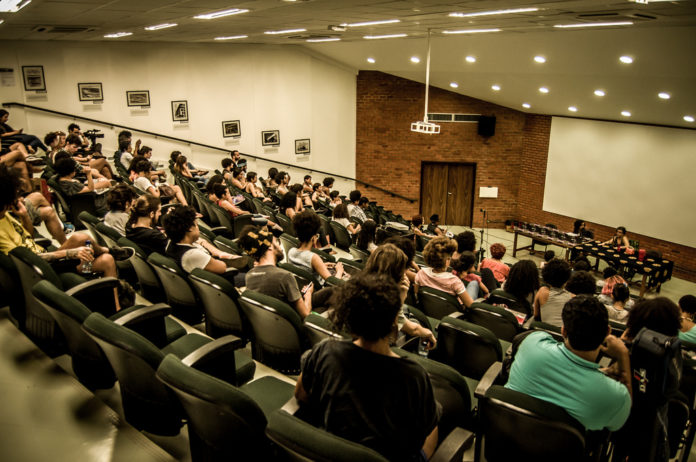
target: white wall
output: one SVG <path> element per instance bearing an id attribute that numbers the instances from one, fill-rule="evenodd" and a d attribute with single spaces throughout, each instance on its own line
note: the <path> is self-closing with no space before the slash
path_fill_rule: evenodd
<path id="1" fill-rule="evenodd" d="M 691 130 L 554 117 L 552 121 L 543 209 L 547 211 L 579 218 L 613 227 L 624 226 L 630 231 L 696 248 L 696 215 L 693 210 L 696 197 L 696 182 L 693 177 L 696 170 L 696 131 Z"/>
<path id="2" fill-rule="evenodd" d="M 114 42 L 50 42 L 19 41 L 4 43 L 0 67 L 15 69 L 15 86 L 0 86 L 0 101 L 24 103 L 226 148 L 304 167 L 354 177 L 355 165 L 356 72 L 299 47 L 278 47 L 259 45 Z M 164 160 L 173 149 L 188 155 L 197 167 L 218 168 L 224 153 L 154 138 L 134 132 L 134 137 L 154 149 L 154 158 Z M 37 111 L 10 108 L 10 125 L 41 137 L 50 130 L 65 129 L 72 120 L 43 114 Z M 23 91 L 21 65 L 43 65 L 48 93 L 42 95 Z M 79 102 L 77 82 L 102 82 L 105 101 L 100 104 Z M 104 151 L 110 155 L 116 149 L 116 137 L 119 129 L 77 120 L 82 129 L 99 128 L 105 133 Z M 126 90 L 150 90 L 150 109 L 128 108 L 126 102 Z M 185 124 L 172 122 L 171 100 L 188 100 L 190 121 Z M 241 139 L 223 138 L 221 121 L 241 120 Z M 277 147 L 262 147 L 261 130 L 279 130 L 281 144 Z M 295 156 L 294 139 L 311 138 L 310 156 Z M 250 161 L 250 168 L 265 176 L 269 163 Z M 290 169 L 291 175 L 300 182 L 305 171 Z M 351 183 L 336 183 L 343 190 L 351 189 Z M 315 174 L 315 182 L 324 175 Z"/>

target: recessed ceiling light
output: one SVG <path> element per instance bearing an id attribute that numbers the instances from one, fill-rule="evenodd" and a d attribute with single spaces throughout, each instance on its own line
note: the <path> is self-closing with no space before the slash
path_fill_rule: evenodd
<path id="1" fill-rule="evenodd" d="M 577 107 L 573 106 L 569 106 L 568 109 L 568 110 L 572 112 L 576 112 L 578 111 Z"/>
<path id="2" fill-rule="evenodd" d="M 546 62 L 546 58 L 544 56 L 538 55 L 534 57 L 534 61 L 538 63 L 544 63 Z"/>
<path id="3" fill-rule="evenodd" d="M 454 17 L 472 17 L 492 15 L 507 14 L 517 13 L 530 12 L 538 11 L 538 8 L 519 8 L 517 9 L 512 9 L 496 10 L 479 12 L 471 13 L 456 13 L 458 12 L 451 13 L 447 16 Z"/>
<path id="4" fill-rule="evenodd" d="M 116 33 L 115 33 L 104 35 L 105 38 L 118 38 L 132 35 L 132 32 L 118 32 Z"/>
<path id="5" fill-rule="evenodd" d="M 608 22 L 586 23 L 562 24 L 557 24 L 552 27 L 559 28 L 573 28 L 596 27 L 603 27 L 620 26 L 624 26 L 633 25 L 633 21 L 621 21 L 617 22 Z"/>
<path id="6" fill-rule="evenodd" d="M 404 34 L 397 34 L 377 35 L 369 35 L 362 37 L 365 39 L 381 39 L 398 38 L 405 37 L 409 34 L 402 33 Z"/>
<path id="7" fill-rule="evenodd" d="M 367 60 L 368 63 L 374 64 L 376 62 L 375 58 L 371 57 L 368 57 Z"/>
<path id="8" fill-rule="evenodd" d="M 605 96 L 605 91 L 600 89 L 596 89 L 594 92 L 595 95 L 601 97 Z"/>
<path id="9" fill-rule="evenodd" d="M 549 93 L 549 89 L 546 87 L 540 87 L 539 90 L 539 92 L 546 94 Z"/>
<path id="10" fill-rule="evenodd" d="M 661 92 L 657 94 L 660 99 L 667 100 L 671 98 L 671 96 L 669 93 L 665 92 Z"/>
<path id="11" fill-rule="evenodd" d="M 531 108 L 531 104 L 527 103 L 523 103 L 522 106 L 523 107 L 527 109 Z"/>
<path id="12" fill-rule="evenodd" d="M 491 86 L 491 89 L 495 91 L 498 91 L 502 88 L 499 85 L 495 84 Z"/>
<path id="13" fill-rule="evenodd" d="M 419 63 L 421 59 L 416 56 L 412 56 L 410 59 L 411 62 L 414 63 Z"/>
<path id="14" fill-rule="evenodd" d="M 398 19 L 391 19 L 389 20 L 382 20 L 362 22 L 354 23 L 349 23 L 351 24 L 345 23 L 341 24 L 341 26 L 346 27 L 357 27 L 377 25 L 390 24 L 394 23 L 398 23 L 401 21 Z"/>
<path id="15" fill-rule="evenodd" d="M 470 34 L 479 33 L 498 32 L 502 30 L 498 28 L 490 28 L 488 29 L 476 29 L 454 30 L 445 30 L 441 32 L 444 34 Z"/>
<path id="16" fill-rule="evenodd" d="M 163 23 L 165 24 L 161 24 L 153 26 L 145 27 L 145 30 L 150 31 L 154 31 L 168 28 L 177 26 L 179 24 L 173 23 Z"/>
<path id="17" fill-rule="evenodd" d="M 195 19 L 213 19 L 249 12 L 249 9 L 244 9 L 234 8 L 232 9 L 222 10 L 220 11 L 194 16 Z"/>
<path id="18" fill-rule="evenodd" d="M 633 57 L 626 55 L 622 56 L 619 59 L 622 63 L 629 64 L 633 63 L 634 60 Z"/>
<path id="19" fill-rule="evenodd" d="M 465 60 L 470 63 L 475 63 L 477 59 L 476 58 L 476 57 L 470 55 L 465 57 Z"/>
<path id="20" fill-rule="evenodd" d="M 271 35 L 287 34 L 291 33 L 304 32 L 307 30 L 304 28 L 298 28 L 296 29 L 289 29 L 273 31 L 265 31 L 264 34 Z"/>
<path id="21" fill-rule="evenodd" d="M 694 118 L 694 117 L 689 115 L 685 115 L 684 117 L 683 115 L 683 120 L 690 123 L 693 123 L 695 119 Z"/>
<path id="22" fill-rule="evenodd" d="M 3 24 L 4 23 L 4 19 L 0 19 L 0 24 Z"/>
<path id="23" fill-rule="evenodd" d="M 452 88 L 458 88 L 458 83 L 454 82 L 450 82 L 449 86 Z"/>
<path id="24" fill-rule="evenodd" d="M 341 39 L 337 37 L 329 37 L 327 38 L 322 38 L 308 39 L 305 41 L 313 43 L 325 42 L 329 42 L 340 41 Z"/>
<path id="25" fill-rule="evenodd" d="M 624 110 L 620 112 L 623 117 L 631 117 L 631 115 L 632 115 L 630 111 Z"/>
<path id="26" fill-rule="evenodd" d="M 225 36 L 217 37 L 213 40 L 223 41 L 228 40 L 233 40 L 246 38 L 249 36 L 245 35 L 239 35 L 235 36 Z"/>
<path id="27" fill-rule="evenodd" d="M 32 0 L 2 0 L 0 3 L 0 12 L 6 12 L 13 13 L 17 12 L 29 4 Z"/>

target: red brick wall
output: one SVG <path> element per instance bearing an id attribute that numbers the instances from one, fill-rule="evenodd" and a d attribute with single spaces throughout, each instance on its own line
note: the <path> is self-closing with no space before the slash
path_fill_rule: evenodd
<path id="1" fill-rule="evenodd" d="M 496 134 L 487 140 L 477 134 L 477 123 L 441 123 L 441 133 L 436 136 L 410 132 L 410 123 L 423 119 L 424 85 L 413 81 L 374 71 L 360 71 L 357 80 L 356 178 L 416 200 L 415 204 L 362 186 L 363 194 L 396 212 L 408 217 L 419 212 L 421 161 L 476 162 L 475 196 L 480 186 L 497 186 L 500 190 L 498 199 L 481 199 L 474 197 L 474 226 L 481 226 L 482 220 L 479 208 L 488 209 L 491 227 L 502 227 L 503 220 L 514 219 L 542 223 L 554 223 L 562 229 L 572 229 L 574 218 L 542 211 L 551 120 L 549 116 L 527 114 L 490 103 L 432 87 L 430 91 L 429 112 L 492 114 L 496 116 Z M 661 251 L 665 257 L 675 261 L 677 276 L 696 282 L 696 249 L 644 236 L 630 234 L 644 247 Z M 613 229 L 599 224 L 587 223 L 598 239 L 608 239 L 613 233 Z"/>

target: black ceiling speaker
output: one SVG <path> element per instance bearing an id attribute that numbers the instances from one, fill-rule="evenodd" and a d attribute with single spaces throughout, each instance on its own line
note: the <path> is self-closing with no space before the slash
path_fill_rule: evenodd
<path id="1" fill-rule="evenodd" d="M 496 116 L 480 116 L 478 123 L 478 135 L 485 137 L 490 137 L 495 134 Z"/>

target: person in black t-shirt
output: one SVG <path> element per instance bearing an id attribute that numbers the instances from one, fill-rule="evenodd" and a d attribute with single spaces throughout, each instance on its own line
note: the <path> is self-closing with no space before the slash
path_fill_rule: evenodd
<path id="1" fill-rule="evenodd" d="M 438 440 L 438 423 L 440 414 L 429 378 L 425 370 L 412 360 L 398 356 L 390 350 L 390 338 L 397 334 L 397 316 L 401 308 L 398 285 L 392 280 L 384 276 L 358 274 L 344 284 L 335 300 L 335 311 L 330 316 L 338 329 L 346 328 L 358 339 L 351 341 L 328 340 L 317 344 L 303 360 L 302 372 L 297 382 L 295 396 L 301 404 L 300 413 L 313 424 L 341 437 L 369 447 L 391 460 L 408 461 L 424 461 L 432 456 Z"/>
<path id="2" fill-rule="evenodd" d="M 156 226 L 161 214 L 161 203 L 159 198 L 151 195 L 143 195 L 136 200 L 131 209 L 130 218 L 126 226 L 126 238 L 130 240 L 136 244 L 148 255 L 154 252 L 164 255 L 168 240 L 165 234 L 158 230 Z"/>

